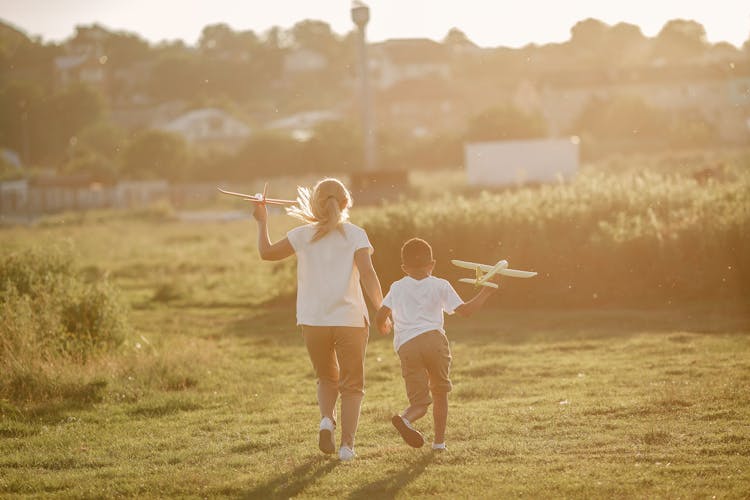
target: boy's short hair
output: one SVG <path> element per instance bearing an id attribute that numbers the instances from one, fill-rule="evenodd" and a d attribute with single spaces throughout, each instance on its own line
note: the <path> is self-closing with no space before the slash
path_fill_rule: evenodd
<path id="1" fill-rule="evenodd" d="M 405 242 L 401 249 L 401 256 L 402 264 L 409 267 L 421 267 L 432 263 L 433 259 L 432 248 L 426 241 L 420 238 L 412 238 Z"/>

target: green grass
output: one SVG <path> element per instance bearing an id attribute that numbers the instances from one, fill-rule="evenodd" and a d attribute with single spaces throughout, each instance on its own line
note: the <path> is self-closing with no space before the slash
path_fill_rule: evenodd
<path id="1" fill-rule="evenodd" d="M 254 224 L 248 220 L 211 224 L 181 223 L 169 218 L 63 217 L 32 227 L 0 228 L 1 254 L 54 246 L 70 253 L 85 276 L 108 278 L 128 305 L 131 329 L 121 346 L 80 363 L 47 367 L 51 376 L 60 375 L 58 397 L 0 399 L 0 497 L 401 498 L 502 498 L 512 496 L 539 498 L 747 498 L 750 492 L 750 309 L 740 295 L 672 304 L 661 301 L 637 308 L 611 307 L 557 308 L 543 302 L 522 309 L 511 304 L 517 286 L 511 282 L 473 319 L 447 318 L 447 328 L 454 359 L 446 453 L 408 449 L 388 420 L 407 405 L 398 362 L 389 339 L 372 332 L 367 352 L 366 393 L 353 463 L 341 464 L 316 450 L 318 415 L 313 374 L 299 331 L 294 325 L 294 263 L 260 263 L 256 253 Z M 286 217 L 272 218 L 272 238 L 279 238 L 294 222 Z M 430 416 L 416 424 L 431 439 Z M 466 298 L 474 290 L 458 283 L 457 290 Z"/>
<path id="2" fill-rule="evenodd" d="M 450 319 L 447 325 L 454 361 L 447 453 L 439 455 L 406 447 L 390 425 L 388 417 L 406 404 L 397 360 L 388 337 L 371 336 L 367 357 L 367 390 L 357 440 L 357 461 L 344 465 L 316 451 L 317 408 L 311 367 L 289 308 L 189 308 L 135 311 L 134 319 L 145 336 L 162 335 L 173 340 L 174 347 L 189 343 L 197 356 L 191 370 L 196 386 L 140 392 L 127 386 L 143 383 L 136 379 L 112 386 L 103 402 L 23 411 L 5 402 L 0 427 L 0 492 L 7 495 L 243 497 L 256 498 L 321 497 L 377 498 L 426 496 L 495 498 L 506 496 L 555 497 L 745 497 L 750 493 L 746 479 L 750 462 L 750 359 L 750 321 L 745 311 L 724 305 L 696 306 L 690 310 L 491 310 L 468 320 Z M 430 438 L 431 424 L 428 417 L 417 424 Z"/>

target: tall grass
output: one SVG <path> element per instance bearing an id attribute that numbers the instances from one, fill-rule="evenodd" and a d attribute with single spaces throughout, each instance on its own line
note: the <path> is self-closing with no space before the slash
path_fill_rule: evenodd
<path id="1" fill-rule="evenodd" d="M 69 384 L 59 379 L 58 366 L 70 364 L 82 365 L 93 356 L 116 348 L 123 340 L 129 329 L 126 310 L 115 288 L 104 279 L 89 280 L 74 267 L 72 258 L 63 252 L 54 250 L 35 250 L 7 255 L 0 259 L 0 370 L 4 375 L 0 381 L 0 396 L 15 400 L 36 399 L 77 390 L 75 383 Z M 91 385 L 84 392 L 95 388 Z"/>
<path id="2" fill-rule="evenodd" d="M 652 171 L 628 171 L 620 174 L 589 171 L 570 183 L 523 188 L 497 193 L 484 192 L 473 197 L 447 195 L 429 200 L 413 200 L 360 212 L 356 221 L 365 227 L 376 250 L 374 261 L 380 277 L 387 284 L 401 277 L 398 249 L 405 240 L 418 235 L 432 243 L 438 264 L 435 273 L 452 280 L 467 272 L 449 265 L 452 258 L 488 263 L 507 258 L 512 268 L 536 270 L 540 275 L 530 280 L 505 279 L 505 300 L 526 304 L 564 305 L 569 304 L 661 304 L 681 300 L 747 297 L 750 292 L 750 173 L 745 165 L 735 165 L 730 177 L 702 184 L 689 176 Z"/>

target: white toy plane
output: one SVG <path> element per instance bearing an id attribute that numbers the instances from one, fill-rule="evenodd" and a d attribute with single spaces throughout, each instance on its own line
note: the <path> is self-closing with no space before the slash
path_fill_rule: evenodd
<path id="1" fill-rule="evenodd" d="M 263 192 L 255 195 L 251 195 L 228 191 L 218 188 L 217 189 L 224 194 L 239 197 L 247 201 L 260 204 L 283 205 L 297 204 L 297 200 L 288 200 L 267 198 L 266 194 L 269 183 L 265 183 Z"/>
<path id="2" fill-rule="evenodd" d="M 528 278 L 535 276 L 536 272 L 508 269 L 508 262 L 502 259 L 493 266 L 458 260 L 451 260 L 452 264 L 462 268 L 471 269 L 475 270 L 476 274 L 476 279 L 466 278 L 459 279 L 460 282 L 473 284 L 477 287 L 482 286 L 498 288 L 497 284 L 489 281 L 494 275 L 498 274 L 511 277 Z"/>

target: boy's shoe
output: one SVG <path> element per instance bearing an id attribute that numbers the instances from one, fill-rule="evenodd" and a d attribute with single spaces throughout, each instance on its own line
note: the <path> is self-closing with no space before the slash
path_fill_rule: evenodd
<path id="1" fill-rule="evenodd" d="M 419 448 L 422 447 L 424 443 L 424 439 L 421 433 L 412 427 L 408 421 L 399 415 L 394 415 L 392 418 L 392 423 L 407 444 L 415 448 Z"/>
<path id="2" fill-rule="evenodd" d="M 323 417 L 320 423 L 319 438 L 319 449 L 326 454 L 330 454 L 334 453 L 336 449 L 334 432 L 335 430 L 335 425 L 329 417 Z"/>
<path id="3" fill-rule="evenodd" d="M 339 451 L 339 459 L 342 461 L 350 461 L 354 459 L 356 455 L 352 448 L 351 448 L 347 446 L 342 446 Z"/>
<path id="4" fill-rule="evenodd" d="M 441 452 L 446 450 L 446 445 L 443 441 L 443 443 L 433 443 L 432 446 L 432 450 L 435 451 Z"/>

